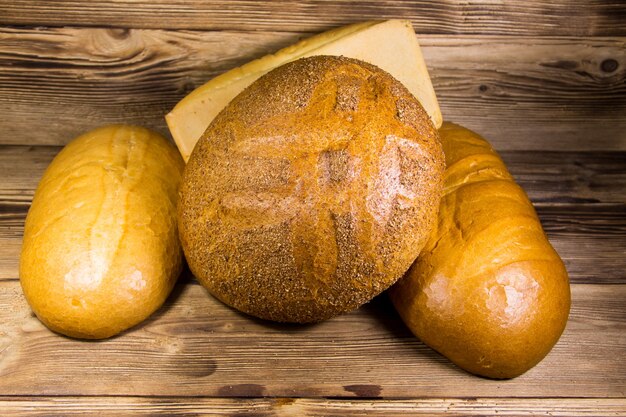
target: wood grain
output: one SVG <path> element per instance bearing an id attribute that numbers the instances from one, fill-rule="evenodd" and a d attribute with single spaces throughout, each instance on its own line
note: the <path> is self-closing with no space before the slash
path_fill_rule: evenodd
<path id="1" fill-rule="evenodd" d="M 412 399 L 390 400 L 324 399 L 279 398 L 242 399 L 226 399 L 173 397 L 166 398 L 124 397 L 0 397 L 0 408 L 14 417 L 42 417 L 61 412 L 65 416 L 82 416 L 105 415 L 109 417 L 138 416 L 177 416 L 181 415 L 206 416 L 226 416 L 239 415 L 264 417 L 325 416 L 380 416 L 389 417 L 410 415 L 417 416 L 494 416 L 505 415 L 526 416 L 549 415 L 554 417 L 585 416 L 607 417 L 626 416 L 626 399 L 571 399 L 553 398 L 531 399 L 499 399 L 487 398 L 465 399 Z"/>
<path id="2" fill-rule="evenodd" d="M 372 398 L 461 397 L 590 397 L 620 398 L 626 396 L 626 285 L 572 285 L 573 301 L 569 323 L 559 343 L 541 364 L 519 378 L 508 381 L 486 380 L 465 373 L 414 338 L 402 323 L 385 295 L 356 311 L 316 325 L 303 326 L 283 325 L 252 319 L 225 306 L 209 296 L 201 286 L 190 283 L 179 285 L 165 306 L 139 327 L 113 339 L 99 342 L 84 342 L 58 336 L 47 330 L 31 313 L 24 299 L 18 281 L 0 281 L 0 321 L 3 335 L 0 341 L 0 394 L 5 395 L 106 395 L 244 397 L 368 397 Z"/>
<path id="3" fill-rule="evenodd" d="M 626 204 L 604 205 L 562 205 L 546 206 L 538 204 L 536 209 L 541 221 L 550 241 L 565 263 L 571 282 L 603 284 L 616 283 L 626 283 Z"/>
<path id="4" fill-rule="evenodd" d="M 626 152 L 620 151 L 616 152 L 524 151 L 501 151 L 500 155 L 517 181 L 526 191 L 533 202 L 539 205 L 562 204 L 595 204 L 626 203 Z M 4 173 L 0 186 L 0 201 L 6 204 L 10 202 L 30 204 L 35 189 L 45 170 L 54 157 L 62 148 L 58 146 L 32 146 L 0 145 L 0 172 Z"/>
<path id="5" fill-rule="evenodd" d="M 466 38 L 437 37 L 424 40 L 424 54 L 439 99 L 444 120 L 455 121 L 483 135 L 499 150 L 625 150 L 626 138 L 622 115 L 626 114 L 626 38 L 604 39 L 554 39 Z M 619 63 L 614 71 L 606 73 L 606 63 L 612 60 Z"/>
<path id="6" fill-rule="evenodd" d="M 292 2 L 173 0 L 58 1 L 14 0 L 0 2 L 0 309 L 0 414 L 13 416 L 242 415 L 250 416 L 393 415 L 483 415 L 626 416 L 626 238 L 626 25 L 626 5 L 620 1 L 582 0 L 513 2 L 436 0 L 389 1 L 297 0 Z M 78 341 L 52 334 L 32 315 L 16 279 L 24 219 L 40 176 L 61 146 L 84 131 L 109 123 L 135 123 L 169 134 L 162 116 L 192 89 L 222 72 L 324 30 L 358 21 L 389 18 L 410 18 L 419 36 L 445 119 L 467 125 L 491 141 L 533 201 L 551 242 L 563 257 L 572 278 L 573 304 L 567 330 L 549 357 L 526 374 L 512 381 L 485 380 L 465 373 L 414 338 L 400 320 L 385 295 L 354 312 L 317 325 L 291 327 L 245 317 L 215 300 L 186 271 L 166 305 L 143 324 L 114 339 L 98 342 Z"/>
<path id="7" fill-rule="evenodd" d="M 500 151 L 500 155 L 518 183 L 525 189 L 534 204 L 538 205 L 593 204 L 626 203 L 626 152 L 605 152 L 601 151 L 587 152 L 570 152 L 566 150 L 561 152 L 553 151 Z M 23 162 L 25 166 L 30 164 Z"/>
<path id="8" fill-rule="evenodd" d="M 626 18 L 626 7 L 618 1 L 596 1 L 572 0 L 555 2 L 543 0 L 536 0 L 519 3 L 482 0 L 469 2 L 420 0 L 406 1 L 351 1 L 298 0 L 287 3 L 267 1 L 263 2 L 239 0 L 232 1 L 172 0 L 133 0 L 99 1 L 78 0 L 57 2 L 45 2 L 34 0 L 14 0 L 0 3 L 0 23 L 11 25 L 63 26 L 70 22 L 75 25 L 181 29 L 258 31 L 263 30 L 300 31 L 321 31 L 331 27 L 367 20 L 398 18 L 411 19 L 418 33 L 459 34 L 555 35 L 593 36 L 626 34 L 623 23 Z"/>
<path id="9" fill-rule="evenodd" d="M 507 151 L 501 154 L 509 168 L 536 206 L 544 227 L 551 241 L 566 263 L 572 282 L 581 283 L 626 283 L 626 177 L 626 152 L 567 152 Z M 0 146 L 0 172 L 8 173 L 0 184 L 0 254 L 0 279 L 16 279 L 18 275 L 18 262 L 25 217 L 36 186 L 46 167 L 60 148 L 43 146 L 6 146 Z"/>
<path id="10" fill-rule="evenodd" d="M 548 206 L 538 203 L 536 209 L 550 241 L 565 263 L 571 282 L 576 283 L 603 284 L 626 284 L 626 204 L 590 205 L 560 205 Z M 0 266 L 0 280 L 17 280 L 18 270 L 24 223 L 29 204 L 19 203 L 0 203 Z"/>
<path id="11" fill-rule="evenodd" d="M 286 32 L 248 32 L 220 31 L 206 32 L 85 28 L 0 28 L 0 133 L 0 144 L 63 144 L 79 134 L 102 124 L 123 122 L 143 125 L 167 134 L 163 116 L 189 91 L 221 72 L 292 43 L 305 34 Z M 420 38 L 445 119 L 459 122 L 483 134 L 500 150 L 626 150 L 626 37 L 588 39 L 481 36 L 456 37 L 429 35 Z"/>

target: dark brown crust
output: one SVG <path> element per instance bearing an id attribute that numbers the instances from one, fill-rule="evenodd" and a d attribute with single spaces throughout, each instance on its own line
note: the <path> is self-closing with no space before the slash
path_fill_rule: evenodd
<path id="1" fill-rule="evenodd" d="M 193 151 L 185 171 L 179 213 L 180 236 L 191 270 L 213 295 L 237 309 L 262 318 L 288 322 L 308 322 L 319 321 L 356 308 L 393 284 L 409 267 L 422 248 L 436 217 L 444 168 L 444 159 L 437 133 L 419 102 L 395 79 L 376 67 L 353 59 L 321 56 L 299 60 L 279 67 L 258 80 L 231 102 L 211 124 Z"/>

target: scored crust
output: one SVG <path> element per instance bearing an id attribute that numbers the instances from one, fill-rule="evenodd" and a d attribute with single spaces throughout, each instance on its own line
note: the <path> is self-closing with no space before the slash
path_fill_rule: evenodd
<path id="1" fill-rule="evenodd" d="M 444 166 L 444 159 L 436 130 L 418 101 L 393 77 L 373 65 L 342 57 L 317 56 L 288 63 L 266 74 L 237 96 L 214 120 L 195 147 L 184 174 L 179 211 L 180 236 L 190 268 L 199 281 L 218 299 L 246 313 L 267 319 L 290 322 L 319 321 L 356 308 L 389 287 L 407 270 L 422 248 L 434 223 L 439 203 Z"/>

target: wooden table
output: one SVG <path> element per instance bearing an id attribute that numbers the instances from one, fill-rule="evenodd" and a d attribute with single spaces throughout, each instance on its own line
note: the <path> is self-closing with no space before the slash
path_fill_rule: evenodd
<path id="1" fill-rule="evenodd" d="M 424 415 L 626 415 L 626 7 L 623 2 L 571 0 L 559 2 L 425 1 L 305 1 L 279 2 L 175 0 L 59 1 L 7 0 L 0 3 L 0 357 L 0 416 L 80 415 L 209 415 L 284 416 L 357 415 L 388 416 L 401 414 Z M 250 319 L 218 303 L 186 273 L 165 306 L 144 324 L 109 341 L 89 342 L 73 340 L 50 333 L 31 313 L 20 291 L 17 268 L 24 220 L 38 179 L 60 147 L 78 134 L 99 125 L 116 122 L 138 123 L 168 133 L 162 116 L 191 89 L 219 73 L 312 34 L 357 20 L 411 18 L 422 45 L 445 118 L 473 128 L 491 140 L 534 202 L 548 235 L 567 265 L 572 283 L 573 303 L 568 327 L 557 346 L 540 365 L 513 381 L 485 380 L 465 373 L 412 337 L 384 295 L 357 311 L 314 326 L 286 326 Z"/>

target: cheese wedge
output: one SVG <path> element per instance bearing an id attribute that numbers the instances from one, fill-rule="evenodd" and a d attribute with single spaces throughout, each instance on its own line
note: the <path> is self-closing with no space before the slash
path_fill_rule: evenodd
<path id="1" fill-rule="evenodd" d="M 364 22 L 332 30 L 312 37 L 277 52 L 250 62 L 216 77 L 193 91 L 177 104 L 173 110 L 165 117 L 171 133 L 185 161 L 187 161 L 196 143 L 217 114 L 237 95 L 261 76 L 275 68 L 288 62 L 304 57 L 319 55 L 345 56 L 365 61 L 381 68 L 403 83 L 407 88 L 421 103 L 438 129 L 442 123 L 442 117 L 435 93 L 416 37 L 409 20 L 390 20 L 379 22 Z"/>

